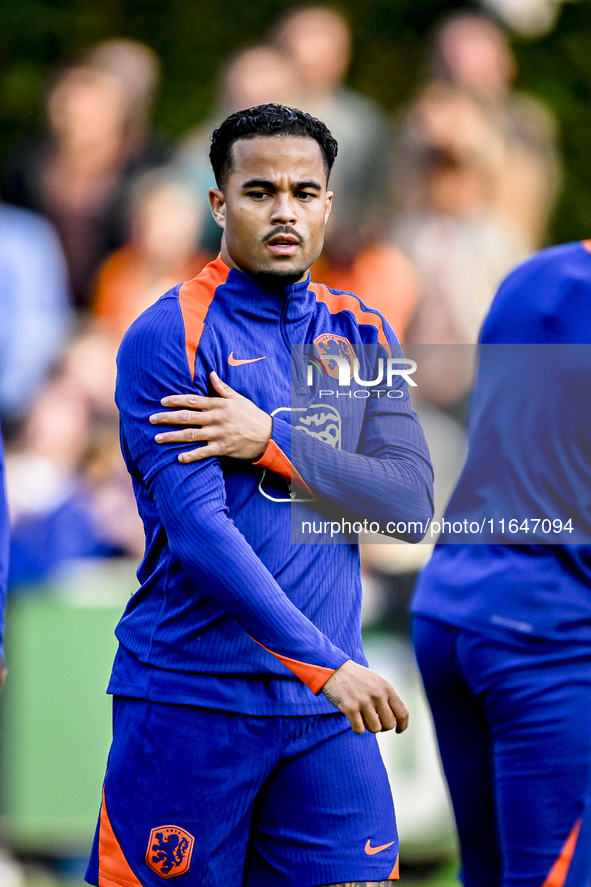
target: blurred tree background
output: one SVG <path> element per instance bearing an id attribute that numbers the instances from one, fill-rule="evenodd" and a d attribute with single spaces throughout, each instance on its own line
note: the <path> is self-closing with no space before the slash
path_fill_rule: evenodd
<path id="1" fill-rule="evenodd" d="M 243 46 L 259 42 L 286 5 L 282 0 L 100 0 L 20 0 L 17 4 L 4 0 L 0 5 L 0 159 L 42 126 L 42 100 L 47 80 L 59 66 L 75 60 L 94 43 L 109 36 L 127 36 L 149 43 L 160 55 L 165 71 L 156 120 L 157 129 L 174 140 L 207 116 L 214 100 L 217 72 L 228 55 Z M 550 241 L 559 242 L 591 236 L 591 60 L 588 35 L 591 31 L 591 1 L 581 0 L 564 4 L 557 26 L 548 36 L 538 40 L 512 39 L 519 66 L 517 87 L 535 93 L 548 102 L 560 122 L 565 163 L 564 190 L 551 227 Z M 475 4 L 429 0 L 341 0 L 339 6 L 352 24 L 355 40 L 353 64 L 348 78 L 351 85 L 371 95 L 392 112 L 408 99 L 421 76 L 430 32 L 442 15 L 454 9 L 473 8 Z"/>

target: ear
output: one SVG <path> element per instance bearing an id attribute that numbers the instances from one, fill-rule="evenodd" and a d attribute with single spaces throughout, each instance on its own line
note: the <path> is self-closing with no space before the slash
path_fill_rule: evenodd
<path id="1" fill-rule="evenodd" d="M 222 191 L 216 188 L 209 189 L 209 201 L 212 214 L 216 223 L 223 229 L 225 229 L 226 215 L 226 204 L 225 197 Z"/>
<path id="2" fill-rule="evenodd" d="M 330 191 L 327 191 L 325 197 L 325 224 L 326 224 L 330 215 L 332 207 L 332 202 L 334 194 Z"/>

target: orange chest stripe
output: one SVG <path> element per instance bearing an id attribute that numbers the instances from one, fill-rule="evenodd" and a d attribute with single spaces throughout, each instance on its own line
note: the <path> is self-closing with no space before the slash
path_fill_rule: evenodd
<path id="1" fill-rule="evenodd" d="M 182 284 L 179 293 L 179 300 L 185 328 L 185 346 L 191 374 L 194 379 L 195 359 L 208 311 L 214 298 L 217 287 L 226 282 L 230 269 L 223 261 L 219 255 L 216 260 L 208 264 L 195 278 Z"/>
<path id="2" fill-rule="evenodd" d="M 343 293 L 334 293 L 324 284 L 310 283 L 309 289 L 314 292 L 318 301 L 325 304 L 332 315 L 342 311 L 347 310 L 353 313 L 358 323 L 372 325 L 378 329 L 378 340 L 385 348 L 387 352 L 391 357 L 391 348 L 386 336 L 382 319 L 379 315 L 371 311 L 365 311 L 356 297 L 352 295 Z"/>

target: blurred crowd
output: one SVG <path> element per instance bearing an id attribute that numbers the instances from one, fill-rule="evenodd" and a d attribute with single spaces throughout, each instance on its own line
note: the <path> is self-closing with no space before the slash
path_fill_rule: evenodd
<path id="1" fill-rule="evenodd" d="M 112 39 L 95 46 L 74 64 L 55 72 L 45 97 L 46 127 L 34 143 L 17 147 L 2 169 L 0 215 L 0 415 L 7 440 L 7 474 L 13 533 L 10 582 L 13 590 L 51 578 L 72 558 L 143 554 L 143 532 L 118 447 L 117 411 L 113 401 L 116 348 L 129 324 L 172 285 L 194 276 L 219 251 L 220 233 L 209 213 L 207 193 L 214 183 L 208 157 L 210 131 L 231 111 L 270 101 L 300 107 L 325 121 L 339 142 L 339 153 L 330 184 L 336 195 L 324 251 L 311 274 L 334 288 L 354 292 L 388 318 L 400 341 L 412 346 L 473 346 L 497 285 L 510 268 L 545 242 L 548 221 L 561 184 L 555 119 L 541 100 L 515 90 L 516 62 L 506 35 L 494 21 L 477 14 L 455 14 L 435 30 L 415 96 L 394 115 L 346 84 L 354 37 L 346 20 L 331 7 L 292 8 L 274 24 L 265 44 L 246 47 L 227 60 L 218 77 L 217 97 L 210 116 L 173 145 L 153 132 L 152 118 L 162 71 L 153 49 L 129 39 Z M 441 350 L 431 366 L 425 357 L 419 406 L 425 425 L 440 443 L 433 454 L 442 505 L 462 454 L 462 422 L 471 373 L 441 371 Z M 399 546 L 372 546 L 366 560 L 375 573 L 412 574 L 417 565 Z"/>

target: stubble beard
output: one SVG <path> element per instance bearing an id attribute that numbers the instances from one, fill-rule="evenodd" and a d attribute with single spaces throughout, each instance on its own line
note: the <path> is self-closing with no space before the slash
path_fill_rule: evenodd
<path id="1" fill-rule="evenodd" d="M 291 285 L 302 279 L 309 269 L 304 267 L 303 269 L 299 269 L 281 272 L 275 271 L 260 271 L 254 276 L 258 284 L 265 289 L 280 289 Z"/>

